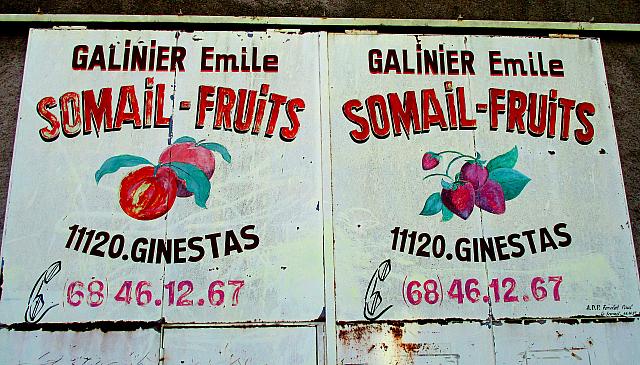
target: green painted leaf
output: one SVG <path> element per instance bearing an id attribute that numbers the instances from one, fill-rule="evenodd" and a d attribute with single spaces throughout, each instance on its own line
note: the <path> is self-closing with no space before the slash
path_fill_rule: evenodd
<path id="1" fill-rule="evenodd" d="M 209 180 L 203 171 L 194 165 L 180 162 L 172 162 L 167 164 L 177 175 L 181 179 L 185 181 L 187 190 L 193 193 L 197 205 L 203 208 L 206 208 L 206 203 L 210 194 L 211 185 Z"/>
<path id="2" fill-rule="evenodd" d="M 442 209 L 442 221 L 445 222 L 449 221 L 453 216 L 453 213 L 447 208 L 443 204 Z"/>
<path id="3" fill-rule="evenodd" d="M 429 197 L 426 201 L 424 206 L 420 214 L 420 215 L 427 216 L 435 215 L 441 211 L 443 206 L 441 198 L 440 193 L 436 192 L 429 196 Z"/>
<path id="4" fill-rule="evenodd" d="M 500 168 L 489 172 L 489 178 L 500 184 L 503 190 L 505 199 L 506 201 L 516 198 L 520 194 L 531 179 L 517 170 L 509 168 Z"/>
<path id="5" fill-rule="evenodd" d="M 187 136 L 182 136 L 174 141 L 173 144 L 179 143 L 183 143 L 188 142 L 196 143 L 196 141 L 194 138 Z"/>
<path id="6" fill-rule="evenodd" d="M 203 143 L 199 145 L 210 150 L 214 152 L 218 152 L 227 163 L 231 163 L 231 156 L 226 148 L 220 144 L 211 142 L 207 143 Z"/>
<path id="7" fill-rule="evenodd" d="M 489 161 L 487 165 L 488 172 L 498 169 L 503 168 L 513 168 L 517 161 L 518 157 L 518 153 L 517 146 L 514 146 L 514 148 L 504 154 L 497 156 Z"/>
<path id="8" fill-rule="evenodd" d="M 96 183 L 98 183 L 104 175 L 116 172 L 118 169 L 125 167 L 131 167 L 144 164 L 153 165 L 150 161 L 142 157 L 131 155 L 117 155 L 119 156 L 114 156 L 106 160 L 98 170 L 96 171 L 95 176 Z"/>
<path id="9" fill-rule="evenodd" d="M 447 180 L 442 179 L 441 182 L 441 186 L 445 189 L 450 190 L 454 189 L 454 184 L 446 181 Z"/>

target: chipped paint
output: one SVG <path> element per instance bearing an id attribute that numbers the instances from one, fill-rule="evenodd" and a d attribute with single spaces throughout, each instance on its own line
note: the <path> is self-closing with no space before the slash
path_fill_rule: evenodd
<path id="1" fill-rule="evenodd" d="M 329 34 L 329 66 L 332 89 L 331 108 L 336 300 L 339 360 L 345 363 L 429 363 L 428 356 L 441 356 L 441 363 L 514 363 L 515 357 L 501 357 L 502 346 L 509 346 L 509 333 L 534 332 L 539 328 L 563 328 L 552 336 L 565 341 L 569 336 L 563 327 L 598 331 L 607 326 L 629 330 L 640 315 L 640 289 L 630 232 L 619 229 L 629 222 L 620 169 L 613 123 L 606 86 L 598 41 L 578 38 L 522 38 L 470 36 L 363 34 Z M 489 117 L 488 97 L 499 79 L 501 87 L 531 95 L 546 90 L 563 90 L 579 100 L 590 100 L 600 116 L 597 137 L 586 143 L 561 142 L 551 136 L 538 140 L 524 129 L 517 133 L 506 132 L 497 116 Z M 464 171 L 466 165 L 495 168 L 496 156 L 511 155 L 509 167 L 523 173 L 521 188 L 501 205 L 481 207 L 482 191 L 472 189 L 477 176 Z M 432 127 L 427 134 L 418 121 L 420 108 L 437 113 L 438 107 L 421 104 L 420 95 L 454 95 L 462 89 L 471 94 L 457 116 L 478 123 L 464 131 L 449 124 L 447 128 Z M 559 78 L 541 78 L 537 75 L 490 74 L 487 62 L 496 52 L 511 57 L 552 54 L 563 62 L 565 73 Z M 572 242 L 565 248 L 535 249 L 535 239 L 523 240 L 523 251 L 516 255 L 482 255 L 482 250 L 493 248 L 511 238 L 560 227 L 558 221 L 569 233 Z M 425 60 L 415 61 L 414 52 L 420 56 L 424 52 L 458 54 L 464 50 L 476 55 L 475 72 L 464 74 L 461 67 L 450 72 L 446 66 L 426 72 Z M 393 268 L 383 282 L 376 283 L 374 296 L 369 290 L 372 274 L 383 260 Z M 586 360 L 584 343 L 566 346 L 570 358 Z M 536 357 L 558 348 L 551 344 L 526 354 Z M 362 305 L 390 309 L 383 313 L 361 313 Z M 437 332 L 439 338 L 450 339 L 449 347 L 428 339 Z M 588 76 L 576 59 L 590 59 Z M 461 347 L 461 332 L 476 339 Z M 418 112 L 411 118 L 414 94 Z M 467 201 L 465 210 L 451 202 Z M 460 190 L 458 199 L 447 197 Z M 483 354 L 469 355 L 480 348 Z M 378 315 L 374 324 L 366 322 Z"/>
<path id="2" fill-rule="evenodd" d="M 65 133 L 44 145 L 28 123 L 19 123 L 14 167 L 0 273 L 0 345 L 21 346 L 16 356 L 30 360 L 29 346 L 36 347 L 47 361 L 120 361 L 77 352 L 78 343 L 89 348 L 127 343 L 127 357 L 141 363 L 213 363 L 246 364 L 256 361 L 290 364 L 526 364 L 541 361 L 612 364 L 622 356 L 624 363 L 632 363 L 638 354 L 638 288 L 612 120 L 597 39 L 377 34 L 362 23 L 343 34 L 305 31 L 284 26 L 264 32 L 193 32 L 34 30 L 30 39 L 22 104 L 59 92 L 38 82 L 53 72 L 63 87 L 69 79 L 86 89 L 100 90 L 99 77 L 68 68 L 44 51 L 50 43 L 68 52 L 79 42 L 120 47 L 132 38 L 144 45 L 150 39 L 197 54 L 204 46 L 231 52 L 279 57 L 278 72 L 260 74 L 253 65 L 245 72 L 197 72 L 201 59 L 187 60 L 188 68 L 144 78 L 123 72 L 109 74 L 110 83 L 132 83 L 149 92 L 164 84 L 168 130 L 149 128 L 144 136 L 135 129 L 94 139 Z M 494 49 L 523 54 L 540 50 L 539 57 L 563 59 L 565 74 L 556 78 L 500 77 L 504 88 L 551 97 L 559 89 L 564 97 L 595 104 L 598 119 L 596 139 L 575 145 L 578 137 L 535 139 L 534 133 L 507 133 L 484 129 L 462 130 L 457 126 L 424 133 L 395 133 L 352 142 L 357 120 L 345 114 L 344 102 L 366 100 L 350 110 L 359 114 L 371 95 L 384 103 L 407 92 L 437 86 L 449 108 L 463 87 L 476 104 L 494 83 L 480 57 Z M 113 193 L 119 191 L 117 178 L 94 185 L 96 165 L 125 147 L 144 157 L 173 143 L 201 143 L 200 137 L 229 145 L 234 159 L 217 158 L 206 210 L 199 204 L 197 191 L 191 199 L 181 199 L 157 221 L 133 221 L 121 213 Z M 450 211 L 432 219 L 425 201 L 427 193 L 458 190 L 447 182 L 416 188 L 432 165 L 417 162 L 427 150 L 438 155 L 453 152 L 479 167 L 503 157 L 503 169 L 520 169 L 522 188 L 509 199 L 507 210 L 479 203 L 480 187 L 474 187 L 469 214 Z M 306 104 L 290 109 L 304 114 L 295 144 L 280 136 L 235 133 L 235 128 L 191 128 L 198 112 L 201 86 L 212 87 L 204 121 L 213 123 L 212 105 L 230 101 L 216 98 L 223 89 L 253 91 L 267 104 L 272 95 L 303 96 Z M 476 52 L 473 75 L 395 73 L 394 57 L 417 48 L 437 52 Z M 174 242 L 174 248 L 144 262 L 132 262 L 133 250 L 110 258 L 79 247 L 87 235 L 110 230 L 112 237 L 153 239 L 154 244 Z M 214 255 L 215 263 L 165 261 L 182 237 L 200 237 L 217 231 L 225 246 Z M 496 247 L 512 234 L 529 239 L 525 256 L 464 261 L 459 238 Z M 58 199 L 39 211 L 28 209 L 51 195 L 50 190 L 32 186 L 43 177 L 61 182 L 59 196 L 82 196 L 78 201 Z M 43 146 L 82 156 L 82 165 L 71 158 L 36 165 L 29 156 L 48 156 Z M 33 293 L 33 312 L 49 304 L 56 309 L 31 323 L 23 321 L 25 294 Z M 261 229 L 259 250 L 235 248 L 246 227 Z M 392 70 L 376 72 L 370 50 L 401 50 L 381 64 Z M 59 257 L 68 264 L 58 278 L 41 271 Z M 467 117 L 479 120 L 492 109 L 487 104 L 470 106 Z M 43 120 L 30 104 L 21 106 L 21 119 Z M 591 73 L 577 75 L 575 59 L 588 60 Z M 24 265 L 6 267 L 14 281 L 5 282 L 4 256 Z M 570 237 L 572 243 L 545 243 L 546 235 Z M 531 235 L 542 237 L 539 251 L 532 250 Z M 406 26 L 395 22 L 372 20 L 378 26 Z M 429 256 L 418 246 L 430 236 Z M 316 24 L 343 24 L 339 19 L 323 19 Z M 395 249 L 399 241 L 411 241 L 409 249 Z M 460 27 L 489 25 L 458 20 Z M 403 116 L 396 112 L 387 122 L 389 127 Z M 63 344 L 51 352 L 43 343 Z M 39 285 L 38 275 L 48 277 L 47 286 Z M 205 21 L 184 15 L 184 22 Z M 134 343 L 142 332 L 150 339 Z M 25 216 L 40 224 L 24 225 Z M 264 22 L 265 18 L 251 18 L 249 24 Z M 41 67 L 41 59 L 48 59 L 50 69 Z M 523 28 L 550 24 L 515 24 Z M 282 24 L 297 24 L 287 17 Z"/>

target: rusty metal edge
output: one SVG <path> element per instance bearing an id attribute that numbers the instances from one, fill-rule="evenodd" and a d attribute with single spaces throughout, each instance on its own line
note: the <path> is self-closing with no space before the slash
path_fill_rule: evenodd
<path id="1" fill-rule="evenodd" d="M 581 316 L 559 317 L 545 317 L 491 318 L 486 319 L 470 318 L 445 318 L 423 319 L 399 320 L 380 320 L 372 322 L 364 320 L 348 321 L 336 321 L 337 326 L 378 325 L 403 326 L 406 324 L 413 323 L 420 325 L 436 324 L 440 325 L 444 325 L 460 323 L 477 323 L 490 326 L 493 325 L 498 326 L 504 324 L 519 324 L 542 323 L 546 322 L 575 324 L 582 323 L 622 323 L 640 321 L 640 315 L 629 317 L 603 317 Z"/>
<path id="2" fill-rule="evenodd" d="M 294 322 L 240 322 L 218 323 L 168 323 L 163 319 L 156 321 L 105 321 L 58 323 L 29 323 L 25 322 L 8 324 L 0 324 L 0 329 L 19 331 L 70 331 L 81 332 L 95 330 L 100 330 L 104 332 L 119 331 L 132 331 L 140 329 L 152 329 L 159 331 L 163 328 L 249 328 L 272 327 L 317 327 L 325 322 L 308 321 Z"/>

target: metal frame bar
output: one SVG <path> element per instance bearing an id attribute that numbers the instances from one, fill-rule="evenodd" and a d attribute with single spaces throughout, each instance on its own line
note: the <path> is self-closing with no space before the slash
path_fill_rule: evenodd
<path id="1" fill-rule="evenodd" d="M 640 32 L 640 24 L 620 23 L 562 22 L 476 20 L 422 19 L 392 19 L 370 18 L 325 18 L 303 17 L 267 17 L 225 16 L 179 15 L 114 15 L 92 14 L 0 14 L 0 23 L 32 23 L 78 25 L 93 23 L 129 23 L 162 24 L 205 24 L 228 25 L 255 25 L 275 27 L 336 27 L 348 29 L 352 27 L 373 27 L 396 27 L 401 28 L 414 27 L 437 28 L 477 29 L 505 29 L 559 31 L 620 32 Z"/>

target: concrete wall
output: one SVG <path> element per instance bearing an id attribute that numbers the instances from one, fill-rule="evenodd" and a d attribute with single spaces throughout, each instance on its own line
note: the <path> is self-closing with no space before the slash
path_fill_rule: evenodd
<path id="1" fill-rule="evenodd" d="M 586 21 L 631 23 L 640 22 L 640 8 L 635 1 L 525 1 L 499 2 L 445 1 L 427 2 L 420 0 L 410 0 L 377 2 L 360 0 L 348 1 L 308 0 L 301 2 L 274 0 L 270 1 L 228 0 L 206 2 L 202 1 L 143 1 L 86 2 L 62 0 L 47 1 L 25 0 L 21 1 L 7 1 L 0 3 L 0 13 L 34 13 L 39 10 L 45 13 L 159 14 L 237 15 L 337 17 L 422 18 L 454 19 L 461 15 L 464 19 L 553 21 Z M 640 149 L 638 126 L 640 114 L 640 92 L 635 88 L 640 82 L 640 42 L 637 34 L 603 33 L 587 35 L 601 37 L 610 94 L 620 153 L 637 257 L 640 257 Z M 0 96 L 4 106 L 0 109 L 0 123 L 4 132 L 0 136 L 0 229 L 3 224 L 12 157 L 15 125 L 17 117 L 24 59 L 27 41 L 28 25 L 20 24 L 2 24 L 0 28 Z M 483 33 L 527 35 L 533 33 L 506 31 L 495 29 Z M 473 34 L 472 30 L 458 32 Z M 424 33 L 434 33 L 430 28 Z"/>
<path id="2" fill-rule="evenodd" d="M 369 1 L 365 0 L 306 0 L 302 1 L 282 0 L 224 0 L 210 1 L 164 0 L 134 1 L 129 0 L 111 1 L 80 1 L 58 0 L 43 1 L 35 0 L 5 0 L 0 5 L 0 13 L 34 13 L 39 9 L 45 13 L 59 13 L 74 14 L 78 13 L 123 14 L 178 14 L 180 11 L 185 14 L 216 15 L 342 17 L 411 18 L 440 19 L 454 19 L 461 15 L 466 19 L 550 21 L 588 21 L 632 23 L 640 20 L 640 9 L 636 1 L 622 0 L 605 1 L 589 0 L 566 1 L 562 0 L 471 1 L 467 0 L 457 1 L 438 0 L 434 1 L 412 0 Z"/>

